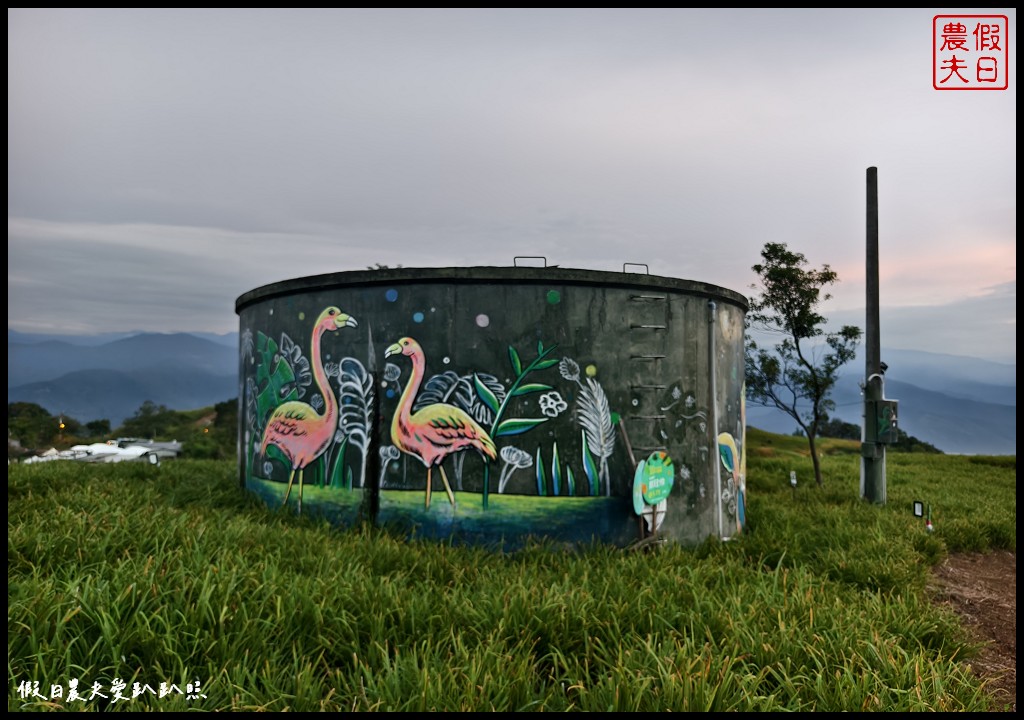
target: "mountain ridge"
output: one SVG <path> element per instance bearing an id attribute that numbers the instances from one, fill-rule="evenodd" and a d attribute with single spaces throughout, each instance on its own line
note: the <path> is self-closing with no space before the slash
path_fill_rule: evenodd
<path id="1" fill-rule="evenodd" d="M 205 407 L 238 396 L 238 333 L 109 333 L 106 341 L 94 345 L 86 336 L 32 335 L 9 330 L 8 401 L 36 402 L 52 414 L 63 412 L 83 422 L 108 418 L 115 427 L 148 400 L 178 411 Z M 880 353 L 888 365 L 885 379 L 887 397 L 898 400 L 901 429 L 950 453 L 1015 454 L 1015 365 L 965 356 L 888 348 Z M 860 425 L 863 403 L 860 388 L 864 370 L 862 348 L 857 358 L 842 367 L 833 397 L 837 406 L 834 417 Z M 748 425 L 773 432 L 792 433 L 796 422 L 782 412 L 747 404 Z"/>

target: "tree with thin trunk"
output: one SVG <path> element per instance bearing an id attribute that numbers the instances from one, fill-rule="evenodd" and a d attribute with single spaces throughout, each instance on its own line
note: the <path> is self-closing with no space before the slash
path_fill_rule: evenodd
<path id="1" fill-rule="evenodd" d="M 821 468 L 816 449 L 816 437 L 835 405 L 830 396 L 838 378 L 838 369 L 854 358 L 862 330 L 854 326 L 844 326 L 837 332 L 825 332 L 826 319 L 817 310 L 819 304 L 832 298 L 823 289 L 838 282 L 838 275 L 826 264 L 819 270 L 806 268 L 807 260 L 803 254 L 790 251 L 785 244 L 768 242 L 761 251 L 762 262 L 752 267 L 761 283 L 750 286 L 761 293 L 750 299 L 750 309 L 746 316 L 747 335 L 745 361 L 746 391 L 749 402 L 779 409 L 794 419 L 807 438 L 817 485 L 822 486 Z M 781 338 L 771 348 L 761 347 L 751 335 L 750 328 Z"/>

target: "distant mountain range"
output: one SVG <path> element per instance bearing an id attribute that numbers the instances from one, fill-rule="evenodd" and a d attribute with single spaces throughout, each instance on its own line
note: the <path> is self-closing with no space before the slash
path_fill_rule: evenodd
<path id="1" fill-rule="evenodd" d="M 82 422 L 106 418 L 115 426 L 134 414 L 147 399 L 175 410 L 189 410 L 212 405 L 238 396 L 238 334 L 179 333 L 175 334 L 120 333 L 97 336 L 32 335 L 8 330 L 8 402 L 23 401 L 38 403 L 52 414 L 64 413 Z M 980 454 L 1016 454 L 1016 366 L 966 357 L 905 350 L 884 350 L 881 357 L 889 365 L 885 378 L 885 396 L 899 401 L 899 423 L 905 432 L 951 453 Z M 833 397 L 837 404 L 834 417 L 860 425 L 863 402 L 859 387 L 864 374 L 864 360 L 859 358 L 845 366 Z M 797 423 L 780 411 L 748 404 L 747 415 L 749 425 L 773 432 L 792 433 Z"/>
<path id="2" fill-rule="evenodd" d="M 86 337 L 35 336 L 8 331 L 8 401 L 34 402 L 53 414 L 63 413 L 83 422 L 106 418 L 115 427 L 132 415 L 148 400 L 175 410 L 186 410 L 209 406 L 238 396 L 237 356 L 238 352 L 237 335 L 159 334 L 110 335 L 100 342 Z"/>
<path id="3" fill-rule="evenodd" d="M 899 424 L 904 431 L 949 453 L 1016 455 L 1016 367 L 1012 365 L 965 357 L 908 350 L 885 350 L 881 357 L 889 366 L 885 375 L 885 396 L 898 401 Z M 837 406 L 833 416 L 850 423 L 861 425 L 864 399 L 859 388 L 865 373 L 863 355 L 841 368 L 841 376 L 833 396 Z M 792 418 L 778 410 L 747 404 L 747 424 L 772 432 L 791 433 L 798 427 Z"/>

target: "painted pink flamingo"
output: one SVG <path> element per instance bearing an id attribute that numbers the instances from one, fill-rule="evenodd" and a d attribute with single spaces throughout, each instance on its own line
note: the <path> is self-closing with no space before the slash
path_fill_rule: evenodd
<path id="1" fill-rule="evenodd" d="M 412 362 L 412 374 L 401 396 L 398 409 L 393 419 L 391 430 L 392 441 L 398 449 L 421 460 L 427 469 L 425 507 L 429 508 L 431 496 L 431 471 L 435 465 L 439 468 L 450 503 L 455 506 L 455 498 L 442 464 L 448 455 L 473 447 L 491 460 L 498 458 L 495 444 L 485 430 L 462 409 L 449 404 L 433 403 L 412 414 L 411 409 L 425 374 L 425 355 L 416 339 L 405 337 L 386 349 L 385 358 L 399 354 L 410 357 Z"/>
<path id="2" fill-rule="evenodd" d="M 328 378 L 321 361 L 321 339 L 325 332 L 334 332 L 343 327 L 357 327 L 356 320 L 335 307 L 328 307 L 319 316 L 313 328 L 311 340 L 311 361 L 317 387 L 324 399 L 324 411 L 322 415 L 309 404 L 299 401 L 284 402 L 272 412 L 263 435 L 260 451 L 265 454 L 268 445 L 272 444 L 279 448 L 287 458 L 291 467 L 288 484 L 282 507 L 286 504 L 297 472 L 299 481 L 298 513 L 302 512 L 303 470 L 324 452 L 334 437 L 338 423 L 338 404 L 330 387 Z"/>

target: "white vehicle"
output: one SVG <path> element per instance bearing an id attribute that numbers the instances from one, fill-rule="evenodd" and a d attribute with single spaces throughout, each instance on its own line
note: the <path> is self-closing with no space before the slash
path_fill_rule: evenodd
<path id="1" fill-rule="evenodd" d="M 158 466 L 163 458 L 176 458 L 182 448 L 182 444 L 176 441 L 168 442 L 157 442 L 132 438 L 120 438 L 102 443 L 76 445 L 68 450 L 60 451 L 52 448 L 39 456 L 25 459 L 25 463 L 45 462 L 55 460 L 74 460 L 86 462 L 104 462 L 109 463 L 131 461 L 147 462 Z"/>

